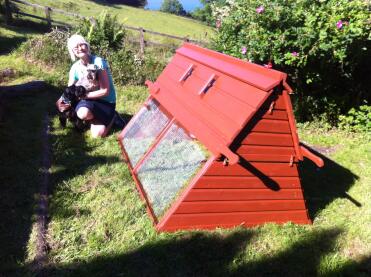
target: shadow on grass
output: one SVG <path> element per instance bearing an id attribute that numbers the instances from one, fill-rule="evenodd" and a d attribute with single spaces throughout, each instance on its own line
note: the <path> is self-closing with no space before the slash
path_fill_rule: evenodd
<path id="1" fill-rule="evenodd" d="M 48 273 L 52 276 L 156 276 L 226 276 L 230 262 L 240 253 L 245 249 L 246 245 L 253 235 L 252 231 L 246 230 L 233 233 L 227 236 L 209 234 L 207 233 L 188 233 L 181 235 L 176 238 L 172 237 L 155 243 L 151 242 L 129 253 L 115 256 L 98 257 L 91 261 L 86 263 L 81 263 L 71 264 L 64 267 L 50 268 Z"/>
<path id="2" fill-rule="evenodd" d="M 14 18 L 14 19 L 11 25 L 5 25 L 4 23 L 0 23 L 0 27 L 10 31 L 16 32 L 17 36 L 10 37 L 2 35 L 0 35 L 0 55 L 5 55 L 18 48 L 20 44 L 21 44 L 27 40 L 27 35 L 38 34 L 42 34 L 48 32 L 49 30 L 45 24 L 19 18 Z"/>
<path id="3" fill-rule="evenodd" d="M 27 248 L 35 218 L 36 207 L 43 177 L 43 155 L 42 134 L 46 115 L 56 115 L 55 102 L 60 95 L 60 89 L 52 86 L 45 86 L 40 89 L 30 89 L 22 92 L 22 87 L 28 88 L 33 87 L 27 84 L 9 87 L 0 87 L 1 108 L 0 137 L 0 276 L 24 276 L 27 269 L 23 265 L 27 256 Z M 53 191 L 52 183 L 56 182 L 62 185 L 71 178 L 84 174 L 89 167 L 110 163 L 120 162 L 118 158 L 106 156 L 91 156 L 87 153 L 92 149 L 88 147 L 82 134 L 70 129 L 63 135 L 49 137 L 49 143 L 51 147 L 60 146 L 59 160 L 52 162 L 63 168 L 50 176 L 49 193 Z M 72 206 L 71 209 L 61 209 L 59 216 L 68 217 L 77 213 L 84 214 L 89 212 L 82 210 L 76 211 Z M 50 143 L 58 141 L 58 146 Z"/>
<path id="4" fill-rule="evenodd" d="M 324 162 L 324 168 L 319 168 L 312 162 L 306 159 L 300 164 L 299 168 L 304 194 L 308 208 L 309 213 L 311 218 L 314 219 L 316 215 L 330 203 L 338 198 L 346 198 L 356 206 L 361 207 L 363 203 L 360 203 L 346 193 L 359 178 L 359 177 L 346 168 L 311 148 L 311 152 L 322 158 Z"/>
<path id="5" fill-rule="evenodd" d="M 33 222 L 34 222 L 35 205 L 40 188 L 41 179 L 42 157 L 42 139 L 43 121 L 49 107 L 53 100 L 52 88 L 48 87 L 44 87 L 44 89 L 28 93 L 21 92 L 17 93 L 8 93 L 5 89 L 0 93 L 2 114 L 0 125 L 0 275 L 5 276 L 24 276 L 21 271 L 21 266 L 26 258 L 27 246 L 30 236 Z"/>
<path id="6" fill-rule="evenodd" d="M 250 262 L 245 262 L 245 250 L 249 243 L 255 235 L 254 230 L 238 230 L 226 236 L 206 233 L 190 233 L 155 243 L 149 243 L 131 252 L 119 255 L 99 257 L 87 262 L 78 262 L 58 267 L 49 267 L 48 272 L 49 276 L 177 276 L 318 276 L 320 264 L 326 255 L 333 253 L 336 239 L 341 232 L 339 229 L 326 230 L 307 233 L 303 238 L 282 251 L 272 252 Z M 367 265 L 369 261 L 366 259 L 360 262 L 350 262 L 333 272 L 326 272 L 327 275 L 337 275 L 342 277 L 342 273 L 346 273 L 350 276 L 360 276 L 360 274 L 369 272 Z"/>
<path id="7" fill-rule="evenodd" d="M 10 37 L 4 37 L 0 35 L 0 55 L 4 55 L 8 54 L 18 47 L 20 44 L 26 41 L 26 38 L 24 37 L 14 37 L 8 38 Z"/>

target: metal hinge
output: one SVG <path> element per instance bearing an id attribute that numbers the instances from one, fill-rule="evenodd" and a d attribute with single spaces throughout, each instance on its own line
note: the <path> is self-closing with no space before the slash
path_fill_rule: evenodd
<path id="1" fill-rule="evenodd" d="M 228 158 L 224 158 L 223 162 L 223 166 L 228 166 L 229 162 Z"/>
<path id="2" fill-rule="evenodd" d="M 292 167 L 294 162 L 294 157 L 292 154 L 290 158 L 289 166 Z"/>
<path id="3" fill-rule="evenodd" d="M 275 105 L 275 101 L 272 101 L 269 108 L 268 113 L 268 114 L 272 114 L 273 113 L 273 109 Z"/>

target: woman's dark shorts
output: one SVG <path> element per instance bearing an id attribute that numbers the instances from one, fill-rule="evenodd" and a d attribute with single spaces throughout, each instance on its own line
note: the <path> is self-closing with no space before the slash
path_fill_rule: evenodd
<path id="1" fill-rule="evenodd" d="M 75 109 L 77 113 L 79 108 L 84 107 L 88 108 L 92 113 L 95 119 L 106 126 L 110 125 L 109 124 L 112 120 L 115 114 L 115 103 L 110 103 L 103 100 L 92 100 L 88 99 L 90 100 L 80 100 L 77 105 Z"/>

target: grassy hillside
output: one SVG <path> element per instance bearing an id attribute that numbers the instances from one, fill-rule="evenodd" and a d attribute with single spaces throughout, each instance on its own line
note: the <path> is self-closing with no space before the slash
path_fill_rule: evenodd
<path id="1" fill-rule="evenodd" d="M 121 5 L 105 5 L 103 1 L 89 1 L 85 0 L 77 1 L 60 0 L 62 1 L 46 0 L 28 0 L 29 2 L 52 7 L 79 14 L 86 16 L 91 16 L 95 17 L 105 10 L 112 15 L 117 15 L 120 22 L 127 25 L 139 27 L 150 30 L 183 37 L 187 36 L 197 40 L 208 40 L 209 36 L 213 34 L 213 29 L 194 20 L 169 14 L 157 11 L 152 11 Z M 56 14 L 52 14 L 52 18 L 69 23 L 73 21 L 71 18 Z M 31 11 L 34 15 L 36 11 L 40 16 L 44 16 L 42 10 L 35 10 L 20 4 L 16 4 L 24 10 Z"/>

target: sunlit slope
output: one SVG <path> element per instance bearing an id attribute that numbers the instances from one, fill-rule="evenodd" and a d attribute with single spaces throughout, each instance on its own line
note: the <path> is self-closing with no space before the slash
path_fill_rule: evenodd
<path id="1" fill-rule="evenodd" d="M 121 23 L 128 25 L 138 27 L 154 31 L 178 36 L 183 37 L 187 37 L 198 40 L 208 40 L 215 30 L 195 20 L 190 19 L 169 14 L 157 11 L 153 11 L 130 7 L 123 5 L 112 5 L 104 4 L 104 1 L 90 1 L 84 0 L 76 1 L 62 0 L 58 1 L 50 0 L 28 0 L 28 2 L 56 8 L 86 16 L 91 16 L 96 17 L 105 10 L 112 15 L 116 15 Z M 73 20 L 70 18 L 62 15 L 52 14 L 52 18 L 62 21 L 71 23 Z M 36 12 L 42 16 L 43 12 L 41 9 Z M 18 5 L 23 7 L 23 5 L 18 4 Z M 33 8 L 33 14 L 35 11 Z"/>

